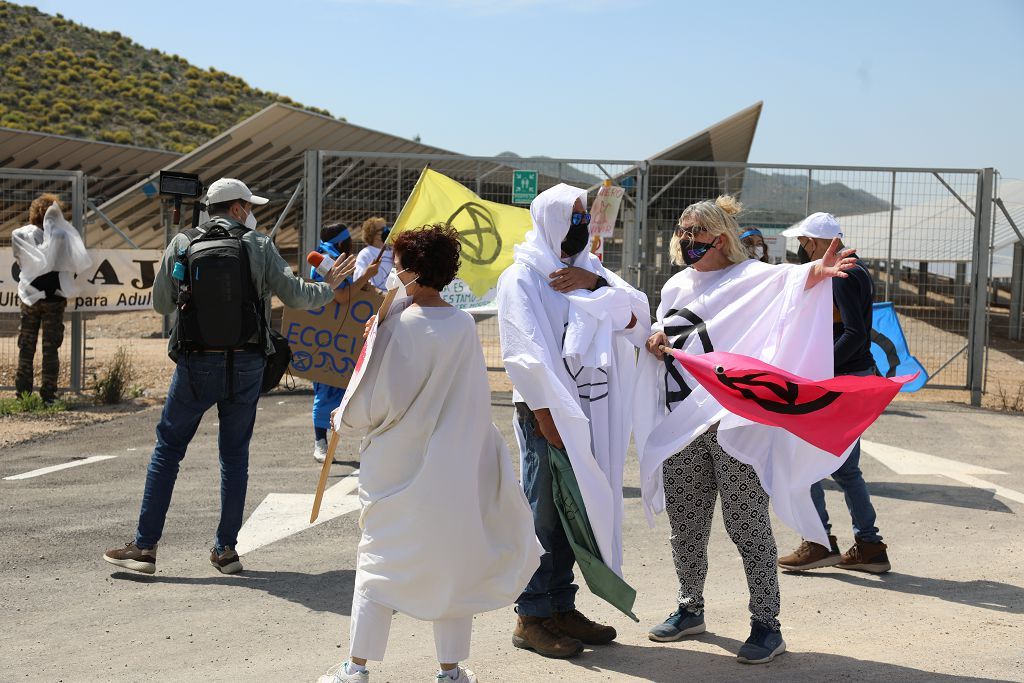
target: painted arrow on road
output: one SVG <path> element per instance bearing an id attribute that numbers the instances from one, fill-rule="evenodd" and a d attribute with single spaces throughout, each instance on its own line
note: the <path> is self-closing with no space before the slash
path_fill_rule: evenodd
<path id="1" fill-rule="evenodd" d="M 358 469 L 325 491 L 319 516 L 315 524 L 308 523 L 314 495 L 308 494 L 270 493 L 260 504 L 244 524 L 239 533 L 236 551 L 241 555 L 359 509 L 360 505 L 358 497 L 354 492 L 358 486 Z"/>
<path id="2" fill-rule="evenodd" d="M 1024 493 L 1019 492 L 973 476 L 978 474 L 987 475 L 1001 475 L 1005 472 L 977 465 L 965 463 L 932 455 L 868 441 L 862 441 L 862 451 L 877 460 L 897 474 L 908 475 L 935 475 L 944 476 L 972 487 L 992 491 L 995 495 L 1024 504 Z"/>

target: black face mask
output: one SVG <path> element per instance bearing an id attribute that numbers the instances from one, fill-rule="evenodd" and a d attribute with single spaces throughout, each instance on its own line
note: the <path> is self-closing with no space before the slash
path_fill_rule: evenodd
<path id="1" fill-rule="evenodd" d="M 803 245 L 798 246 L 797 256 L 799 261 L 802 264 L 810 263 L 812 259 L 808 253 L 805 249 Z"/>
<path id="2" fill-rule="evenodd" d="M 702 259 L 713 247 L 713 244 L 709 243 L 694 242 L 688 247 L 682 247 L 682 254 L 684 262 L 687 266 L 692 266 Z"/>
<path id="3" fill-rule="evenodd" d="M 570 226 L 570 227 L 565 239 L 561 242 L 561 248 L 564 253 L 570 257 L 575 256 L 581 252 L 588 246 L 590 237 L 589 232 L 589 226 L 584 224 Z"/>

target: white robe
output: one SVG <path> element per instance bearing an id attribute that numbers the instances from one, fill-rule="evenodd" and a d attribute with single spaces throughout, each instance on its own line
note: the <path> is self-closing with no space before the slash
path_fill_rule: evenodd
<path id="1" fill-rule="evenodd" d="M 689 268 L 674 275 L 664 286 L 655 329 L 667 332 L 671 342 L 684 337 L 681 348 L 689 353 L 726 351 L 750 356 L 809 379 L 826 379 L 833 376 L 832 319 L 832 289 L 829 281 L 804 289 L 811 266 L 769 265 L 752 259 L 718 271 L 702 272 Z M 828 546 L 827 536 L 808 493 L 811 484 L 827 477 L 843 463 L 849 452 L 839 459 L 780 428 L 758 424 L 728 412 L 676 362 L 674 366 L 692 393 L 667 408 L 667 392 L 681 388 L 662 362 L 646 351 L 640 357 L 640 378 L 636 385 L 634 430 L 640 461 L 642 494 L 649 521 L 665 507 L 661 464 L 718 422 L 718 442 L 729 455 L 754 467 L 780 519 L 807 539 Z"/>
<path id="2" fill-rule="evenodd" d="M 388 317 L 379 327 L 374 352 L 368 359 L 364 375 L 340 416 L 343 430 L 362 435 L 359 495 L 363 507 L 355 589 L 373 601 L 424 621 L 468 616 L 511 604 L 526 586 L 540 561 L 530 508 L 517 481 L 505 442 L 491 420 L 490 395 L 483 355 L 472 316 L 456 309 L 410 306 Z"/>
<path id="3" fill-rule="evenodd" d="M 574 200 L 586 201 L 586 191 L 561 184 L 538 196 L 531 206 L 534 230 L 527 234 L 525 243 L 516 246 L 515 262 L 499 277 L 497 292 L 500 340 L 505 368 L 514 386 L 514 400 L 524 402 L 533 410 L 549 408 L 570 459 L 604 563 L 621 576 L 622 550 L 621 527 L 623 513 L 622 486 L 624 462 L 631 431 L 633 385 L 636 377 L 636 347 L 642 347 L 651 330 L 648 298 L 603 266 L 599 260 L 584 249 L 571 263 L 604 277 L 611 285 L 592 293 L 583 289 L 563 295 L 550 287 L 549 274 L 565 266 L 559 259 L 561 243 L 567 232 Z M 626 330 L 632 316 L 637 317 L 634 327 Z"/>
<path id="4" fill-rule="evenodd" d="M 79 234 L 63 216 L 57 204 L 53 204 L 45 211 L 42 230 L 31 224 L 13 231 L 11 239 L 13 252 L 21 270 L 19 278 L 18 291 L 20 299 L 27 305 L 32 305 L 45 297 L 46 293 L 33 287 L 31 281 L 44 274 L 57 271 L 59 282 L 58 295 L 68 298 L 75 296 L 80 289 L 75 280 L 76 275 L 91 267 L 92 261 Z"/>
<path id="5" fill-rule="evenodd" d="M 393 266 L 394 257 L 392 248 L 388 245 L 380 262 L 380 266 L 378 272 L 368 283 L 380 290 L 386 290 L 385 286 L 387 278 Z M 357 255 L 353 279 L 358 280 L 377 257 L 382 248 L 371 246 L 365 246 Z"/>

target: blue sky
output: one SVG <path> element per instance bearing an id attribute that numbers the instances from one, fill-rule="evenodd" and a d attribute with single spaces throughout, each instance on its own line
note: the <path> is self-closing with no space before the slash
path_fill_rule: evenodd
<path id="1" fill-rule="evenodd" d="M 466 154 L 490 155 L 510 150 L 527 156 L 642 159 L 757 101 L 765 103 L 750 160 L 756 162 L 963 167 L 995 166 L 1008 178 L 1024 178 L 1024 53 L 1020 49 L 1024 3 L 1017 0 L 806 2 L 702 2 L 638 0 L 322 0 L 144 3 L 133 0 L 44 0 L 35 6 L 99 29 L 120 31 L 143 45 L 179 54 L 200 67 L 212 66 L 307 104 L 323 107 L 352 122 Z"/>

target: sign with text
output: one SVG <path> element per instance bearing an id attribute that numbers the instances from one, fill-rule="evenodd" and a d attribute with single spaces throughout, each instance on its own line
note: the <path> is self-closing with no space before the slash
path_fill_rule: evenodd
<path id="1" fill-rule="evenodd" d="M 68 300 L 67 312 L 118 312 L 150 309 L 152 305 L 152 287 L 162 259 L 163 251 L 150 249 L 88 249 L 93 264 L 89 270 L 76 278 L 79 286 L 79 292 Z M 0 312 L 19 312 L 21 301 L 17 292 L 20 269 L 10 248 L 0 249 Z"/>
<path id="2" fill-rule="evenodd" d="M 538 172 L 527 170 L 513 170 L 513 176 L 512 199 L 512 204 L 530 204 L 538 193 Z"/>
<path id="3" fill-rule="evenodd" d="M 323 307 L 307 311 L 285 308 L 281 332 L 288 342 L 292 352 L 292 358 L 289 370 L 293 375 L 339 388 L 347 388 L 363 344 L 363 332 L 366 321 L 374 314 L 381 301 L 381 296 L 374 291 L 354 291 L 351 286 L 336 293 L 342 301 L 333 300 Z"/>
<path id="4" fill-rule="evenodd" d="M 604 185 L 599 188 L 595 201 L 590 210 L 591 218 L 590 231 L 592 235 L 603 237 L 612 237 L 620 206 L 625 190 L 621 187 L 610 185 Z"/>

